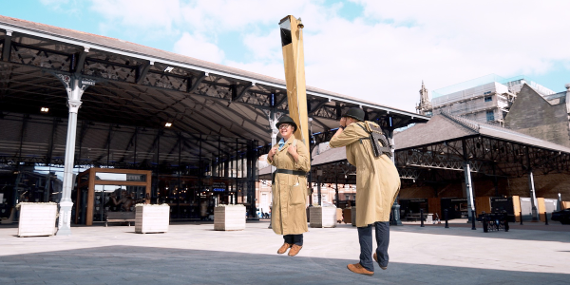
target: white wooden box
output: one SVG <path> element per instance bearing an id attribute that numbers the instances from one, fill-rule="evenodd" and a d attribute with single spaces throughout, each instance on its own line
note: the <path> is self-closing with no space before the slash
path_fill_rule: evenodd
<path id="1" fill-rule="evenodd" d="M 40 203 L 26 202 L 19 203 L 20 210 L 18 232 L 18 237 L 37 236 L 51 236 L 55 234 L 56 229 L 57 207 L 57 203 L 51 202 L 42 202 Z"/>
<path id="2" fill-rule="evenodd" d="M 220 205 L 214 208 L 214 230 L 223 231 L 231 231 L 244 230 L 246 222 L 246 207 L 243 205 Z"/>
<path id="3" fill-rule="evenodd" d="M 155 205 L 149 204 L 137 204 L 135 208 L 136 213 L 135 216 L 135 232 L 144 234 L 149 233 L 164 233 L 168 232 L 169 227 L 170 207 L 168 204 L 159 204 Z"/>
<path id="4" fill-rule="evenodd" d="M 336 206 L 327 206 L 325 207 L 315 206 L 310 208 L 310 227 L 317 228 L 336 227 L 337 223 L 336 212 Z"/>

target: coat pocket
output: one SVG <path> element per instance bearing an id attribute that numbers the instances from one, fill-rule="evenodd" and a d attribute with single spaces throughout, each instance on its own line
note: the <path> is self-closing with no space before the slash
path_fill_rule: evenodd
<path id="1" fill-rule="evenodd" d="M 290 205 L 296 205 L 305 204 L 305 190 L 302 186 L 302 184 L 297 184 L 290 187 L 289 196 L 290 201 Z"/>

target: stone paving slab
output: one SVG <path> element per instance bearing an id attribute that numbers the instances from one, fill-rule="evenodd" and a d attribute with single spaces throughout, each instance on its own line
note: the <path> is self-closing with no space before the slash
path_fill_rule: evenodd
<path id="1" fill-rule="evenodd" d="M 298 256 L 277 255 L 276 251 L 282 243 L 282 238 L 268 229 L 268 222 L 247 222 L 245 231 L 213 231 L 214 223 L 172 223 L 167 234 L 135 234 L 134 227 L 120 226 L 72 227 L 70 236 L 16 238 L 17 227 L 0 227 L 0 284 L 339 284 L 343 283 L 368 284 L 568 284 L 570 280 L 570 226 L 558 225 L 560 230 L 544 230 L 538 225 L 524 229 L 512 229 L 508 232 L 483 233 L 481 228 L 473 231 L 470 226 L 455 224 L 448 228 L 438 225 L 420 227 L 416 223 L 391 228 L 390 261 L 388 270 L 383 271 L 376 267 L 375 276 L 363 276 L 349 272 L 345 265 L 357 262 L 359 251 L 356 228 L 343 224 L 335 228 L 312 228 L 304 235 L 305 244 Z"/>

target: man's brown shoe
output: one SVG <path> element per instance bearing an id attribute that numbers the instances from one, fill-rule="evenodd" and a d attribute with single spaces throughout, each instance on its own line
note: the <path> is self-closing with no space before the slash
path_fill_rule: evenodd
<path id="1" fill-rule="evenodd" d="M 288 254 L 290 256 L 296 256 L 302 248 L 303 247 L 295 244 L 293 244 Z"/>
<path id="2" fill-rule="evenodd" d="M 373 255 L 373 258 L 378 264 L 377 255 L 375 252 Z M 382 270 L 386 270 L 387 268 L 387 266 L 385 267 L 380 266 L 380 267 Z"/>
<path id="3" fill-rule="evenodd" d="M 277 253 L 280 254 L 284 254 L 288 249 L 292 247 L 292 244 L 285 243 L 278 249 Z"/>
<path id="4" fill-rule="evenodd" d="M 357 264 L 351 264 L 347 265 L 347 268 L 351 271 L 358 274 L 368 275 L 370 276 L 374 274 L 374 272 L 368 270 L 363 267 L 360 263 L 355 263 Z"/>

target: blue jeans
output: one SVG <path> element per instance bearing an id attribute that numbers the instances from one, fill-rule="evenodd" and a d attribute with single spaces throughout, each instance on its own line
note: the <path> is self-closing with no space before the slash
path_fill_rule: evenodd
<path id="1" fill-rule="evenodd" d="M 389 260 L 388 252 L 390 231 L 389 222 L 375 222 L 374 224 L 377 245 L 376 252 L 378 260 L 378 264 L 382 267 L 387 267 Z M 360 247 L 360 264 L 368 270 L 374 272 L 372 253 L 372 224 L 365 227 L 357 227 Z"/>
<path id="2" fill-rule="evenodd" d="M 299 234 L 297 235 L 285 235 L 283 236 L 284 240 L 285 243 L 292 244 L 298 244 L 296 245 L 302 246 L 303 244 L 303 234 Z"/>

